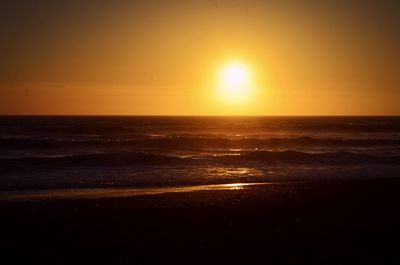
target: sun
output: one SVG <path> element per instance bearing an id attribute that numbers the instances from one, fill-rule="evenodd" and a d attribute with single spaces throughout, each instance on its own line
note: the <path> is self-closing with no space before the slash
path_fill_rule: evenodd
<path id="1" fill-rule="evenodd" d="M 250 70 L 248 66 L 238 61 L 234 61 L 225 64 L 221 69 L 219 73 L 218 80 L 218 87 L 217 89 L 218 93 L 218 97 L 224 101 L 232 103 L 236 103 L 245 102 L 249 99 L 251 92 L 251 74 Z"/>
<path id="2" fill-rule="evenodd" d="M 244 68 L 240 65 L 231 65 L 226 68 L 224 72 L 224 78 L 227 83 L 228 84 L 233 87 L 235 86 L 239 86 L 243 84 L 245 80 L 246 74 Z"/>

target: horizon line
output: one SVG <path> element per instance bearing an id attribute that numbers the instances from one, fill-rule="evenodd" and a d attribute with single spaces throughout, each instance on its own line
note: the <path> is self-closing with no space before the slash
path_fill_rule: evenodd
<path id="1" fill-rule="evenodd" d="M 218 115 L 209 115 L 193 114 L 189 115 L 181 114 L 0 114 L 0 117 L 400 117 L 400 114 L 280 114 L 270 115 L 266 114 L 258 115 L 228 115 L 224 114 Z"/>

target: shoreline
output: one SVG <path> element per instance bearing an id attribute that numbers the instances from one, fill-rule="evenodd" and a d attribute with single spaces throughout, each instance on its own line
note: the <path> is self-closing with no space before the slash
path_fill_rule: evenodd
<path id="1" fill-rule="evenodd" d="M 0 201 L 36 201 L 58 199 L 99 199 L 108 198 L 133 197 L 147 195 L 158 195 L 172 193 L 179 193 L 200 191 L 223 190 L 239 190 L 248 188 L 252 186 L 275 185 L 283 184 L 288 182 L 259 182 L 255 183 L 238 183 L 216 184 L 194 185 L 159 187 L 140 187 L 133 188 L 129 187 L 103 188 L 87 188 L 65 189 L 26 190 L 8 191 L 0 191 Z"/>
<path id="2" fill-rule="evenodd" d="M 314 180 L 297 180 L 257 182 L 244 182 L 224 183 L 208 184 L 188 185 L 166 186 L 155 186 L 133 187 L 126 186 L 118 187 L 68 188 L 42 189 L 37 189 L 0 191 L 0 203 L 47 201 L 58 200 L 96 200 L 119 198 L 132 198 L 146 196 L 160 196 L 177 193 L 185 194 L 186 193 L 217 191 L 231 191 L 244 190 L 248 191 L 255 190 L 262 190 L 263 186 L 280 186 L 293 188 L 297 186 L 302 188 L 316 186 L 344 185 L 348 185 L 352 186 L 356 184 L 373 184 L 392 183 L 395 185 L 400 184 L 400 178 L 387 178 L 355 179 Z"/>

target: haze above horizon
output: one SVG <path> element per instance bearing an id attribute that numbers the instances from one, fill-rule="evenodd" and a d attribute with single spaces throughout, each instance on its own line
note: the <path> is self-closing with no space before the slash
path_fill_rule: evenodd
<path id="1" fill-rule="evenodd" d="M 245 116 L 373 115 L 400 115 L 400 15 L 400 3 L 396 1 L 271 1 L 132 1 L 49 1 L 8 0 L 0 2 L 0 115 L 151 115 L 206 116 L 234 115 Z"/>

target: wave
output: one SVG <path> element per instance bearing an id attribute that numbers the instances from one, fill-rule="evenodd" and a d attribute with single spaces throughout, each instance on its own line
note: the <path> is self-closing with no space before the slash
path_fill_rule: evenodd
<path id="1" fill-rule="evenodd" d="M 223 159 L 230 161 L 234 161 L 238 159 L 248 161 L 270 161 L 285 162 L 318 163 L 400 163 L 400 156 L 381 156 L 365 154 L 346 152 L 333 152 L 315 153 L 311 153 L 289 150 L 284 151 L 259 151 L 251 152 L 238 156 L 223 156 Z"/>
<path id="2" fill-rule="evenodd" d="M 239 165 L 250 162 L 252 163 L 277 162 L 287 163 L 344 164 L 358 163 L 367 164 L 373 163 L 390 164 L 400 164 L 400 156 L 385 156 L 364 154 L 347 152 L 335 152 L 311 153 L 289 150 L 284 151 L 259 151 L 249 152 L 237 155 L 203 156 L 205 157 L 187 157 L 183 158 L 179 157 L 147 153 L 111 153 L 69 156 L 55 157 L 36 157 L 14 158 L 6 158 L 0 159 L 0 166 L 4 169 L 9 168 L 54 167 L 89 167 L 94 166 L 99 167 L 122 166 L 162 165 L 200 165 L 208 165 L 226 163 Z"/>
<path id="3" fill-rule="evenodd" d="M 237 139 L 219 138 L 187 137 L 174 136 L 172 137 L 158 137 L 143 139 L 104 139 L 82 140 L 68 139 L 70 140 L 42 139 L 18 139 L 4 138 L 0 139 L 0 144 L 3 150 L 22 149 L 53 148 L 59 148 L 74 147 L 85 148 L 89 147 L 96 148 L 128 148 L 132 149 L 139 148 L 150 148 L 174 150 L 192 150 L 201 149 L 224 148 L 228 149 L 233 148 L 273 148 L 280 147 L 284 148 L 299 147 L 350 147 L 393 146 L 400 146 L 400 139 L 346 139 L 314 138 L 306 136 L 294 138 L 271 138 L 267 139 L 247 138 Z"/>
<path id="4" fill-rule="evenodd" d="M 400 132 L 400 125 L 398 122 L 394 124 L 393 123 L 361 124 L 355 124 L 350 122 L 348 123 L 325 123 L 311 124 L 297 125 L 292 128 L 304 131 L 315 131 L 334 132 L 351 133 L 355 132 L 360 133 L 373 133 L 396 132 Z"/>
<path id="5" fill-rule="evenodd" d="M 70 156 L 52 157 L 37 157 L 11 158 L 0 159 L 0 166 L 7 167 L 7 166 L 26 167 L 49 167 L 72 166 L 116 166 L 139 165 L 171 164 L 181 163 L 185 161 L 183 158 L 145 153 L 105 153 L 101 154 L 79 155 Z"/>

